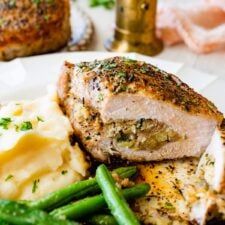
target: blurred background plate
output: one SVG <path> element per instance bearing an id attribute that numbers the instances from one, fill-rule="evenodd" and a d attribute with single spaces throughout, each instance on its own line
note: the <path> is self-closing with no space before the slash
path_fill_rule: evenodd
<path id="1" fill-rule="evenodd" d="M 94 32 L 94 27 L 91 19 L 75 2 L 71 2 L 71 22 L 72 36 L 70 41 L 68 44 L 62 51 L 77 51 L 86 50 L 90 44 L 93 38 Z"/>

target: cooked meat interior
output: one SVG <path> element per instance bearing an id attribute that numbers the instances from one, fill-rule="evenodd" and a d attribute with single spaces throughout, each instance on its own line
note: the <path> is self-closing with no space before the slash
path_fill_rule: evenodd
<path id="1" fill-rule="evenodd" d="M 225 119 L 224 119 L 220 127 L 217 128 L 213 136 L 209 146 L 208 146 L 199 163 L 197 174 L 202 175 L 212 189 L 214 189 L 216 192 L 225 194 Z"/>
<path id="2" fill-rule="evenodd" d="M 205 150 L 209 144 L 216 127 L 222 120 L 222 115 L 211 102 L 195 92 L 175 76 L 167 73 L 149 64 L 121 57 L 113 58 L 91 62 L 85 62 L 77 64 L 65 63 L 58 85 L 58 92 L 61 104 L 64 110 L 69 117 L 74 128 L 75 132 L 83 144 L 94 157 L 103 161 L 109 159 L 111 155 L 117 155 L 124 159 L 135 161 L 146 161 L 179 158 L 189 156 L 199 157 Z"/>

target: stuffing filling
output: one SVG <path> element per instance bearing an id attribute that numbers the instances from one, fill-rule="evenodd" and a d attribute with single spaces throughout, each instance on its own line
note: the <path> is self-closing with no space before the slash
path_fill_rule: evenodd
<path id="1" fill-rule="evenodd" d="M 146 119 L 139 119 L 141 120 L 119 121 L 113 122 L 105 125 L 104 129 L 108 138 L 112 138 L 114 145 L 120 147 L 125 148 L 129 148 L 135 150 L 156 150 L 160 148 L 164 145 L 170 142 L 174 142 L 183 138 L 176 132 L 165 124 L 161 123 L 156 120 Z"/>

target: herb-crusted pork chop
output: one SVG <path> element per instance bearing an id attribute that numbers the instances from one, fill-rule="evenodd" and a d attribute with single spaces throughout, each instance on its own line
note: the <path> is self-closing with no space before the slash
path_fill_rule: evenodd
<path id="1" fill-rule="evenodd" d="M 201 155 L 209 144 L 216 127 L 222 120 L 222 115 L 213 104 L 190 88 L 175 76 L 167 73 L 149 64 L 121 57 L 116 57 L 103 60 L 91 62 L 85 62 L 77 64 L 65 63 L 58 85 L 58 92 L 61 104 L 73 125 L 75 133 L 89 152 L 96 158 L 104 161 L 108 159 L 113 155 L 121 156 L 121 158 L 133 161 L 147 161 L 188 157 L 192 156 L 197 157 Z"/>

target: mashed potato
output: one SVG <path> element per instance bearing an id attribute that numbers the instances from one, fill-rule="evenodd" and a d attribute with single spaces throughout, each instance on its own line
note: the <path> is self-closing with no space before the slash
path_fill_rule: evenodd
<path id="1" fill-rule="evenodd" d="M 0 109 L 0 198 L 9 199 L 36 199 L 48 193 L 65 186 L 73 182 L 80 180 L 86 176 L 88 165 L 83 154 L 77 145 L 71 147 L 69 137 L 72 132 L 72 128 L 67 117 L 64 116 L 58 105 L 56 95 L 52 96 L 48 96 L 32 101 L 15 102 L 7 104 Z"/>

